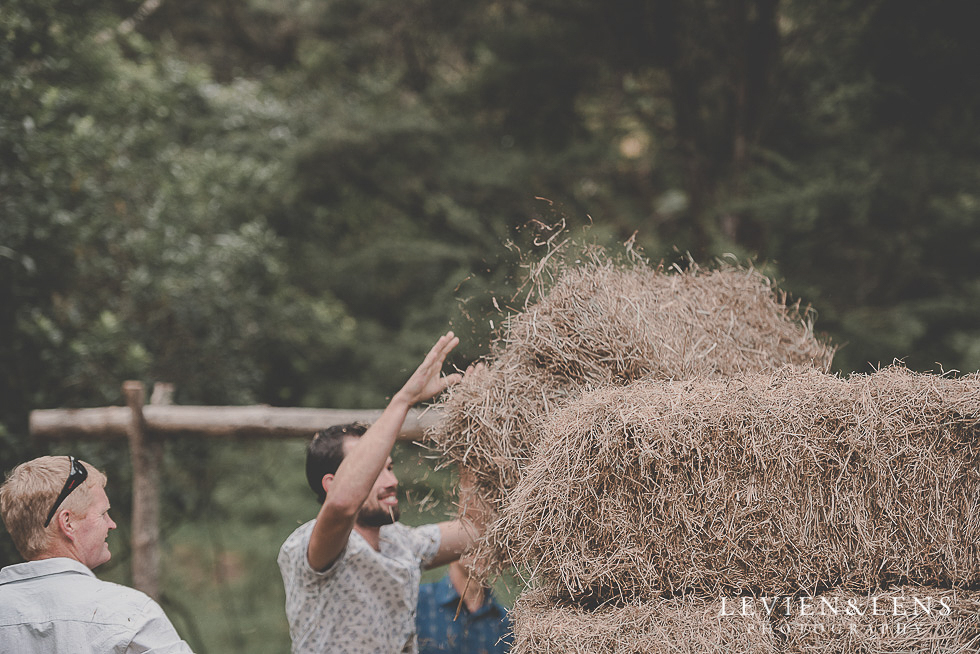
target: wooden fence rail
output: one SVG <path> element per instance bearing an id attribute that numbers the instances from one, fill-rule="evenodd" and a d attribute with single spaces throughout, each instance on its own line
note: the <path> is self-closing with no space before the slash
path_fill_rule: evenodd
<path id="1" fill-rule="evenodd" d="M 134 587 L 159 600 L 159 489 L 164 440 L 182 437 L 232 439 L 242 438 L 257 439 L 309 438 L 315 431 L 332 425 L 357 422 L 372 423 L 381 414 L 382 410 L 363 410 L 288 408 L 261 406 L 181 406 L 169 404 L 174 388 L 169 384 L 156 384 L 149 406 L 144 404 L 146 390 L 141 382 L 127 381 L 122 385 L 127 406 L 75 409 L 49 409 L 31 411 L 28 428 L 32 437 L 45 440 L 127 440 L 133 467 L 132 510 L 132 566 Z M 402 440 L 422 440 L 426 430 L 438 421 L 437 412 L 412 409 L 398 437 Z"/>
<path id="2" fill-rule="evenodd" d="M 355 422 L 371 423 L 381 414 L 381 410 L 362 410 L 287 408 L 263 406 L 160 406 L 151 404 L 142 408 L 146 430 L 151 435 L 161 437 L 252 438 L 307 438 L 316 430 L 330 425 Z M 30 415 L 30 434 L 36 438 L 50 440 L 125 440 L 133 411 L 128 407 L 113 406 L 100 408 L 34 410 Z M 426 428 L 437 423 L 437 413 L 411 410 L 398 438 L 408 440 L 422 440 Z"/>

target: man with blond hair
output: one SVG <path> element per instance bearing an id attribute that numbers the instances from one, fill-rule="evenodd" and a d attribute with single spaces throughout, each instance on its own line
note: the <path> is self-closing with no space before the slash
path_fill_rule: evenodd
<path id="1" fill-rule="evenodd" d="M 105 492 L 106 476 L 91 465 L 70 456 L 45 456 L 17 465 L 0 488 L 0 516 L 25 562 L 0 569 L 0 654 L 113 653 L 192 654 L 188 645 L 182 640 L 158 604 L 141 591 L 97 579 L 91 570 L 111 559 L 107 541 L 108 531 L 117 527 L 109 515 L 109 501 Z"/>

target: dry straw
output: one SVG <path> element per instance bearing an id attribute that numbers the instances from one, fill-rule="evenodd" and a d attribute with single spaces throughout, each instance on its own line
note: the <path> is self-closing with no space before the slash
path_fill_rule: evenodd
<path id="1" fill-rule="evenodd" d="M 511 614 L 515 638 L 510 654 L 774 654 L 778 651 L 773 633 L 767 618 L 757 615 L 734 619 L 722 616 L 720 601 L 684 599 L 659 600 L 619 607 L 601 607 L 591 612 L 572 606 L 564 606 L 551 600 L 540 591 L 529 591 L 518 599 Z"/>
<path id="2" fill-rule="evenodd" d="M 980 374 L 957 379 L 912 373 L 898 366 L 845 380 L 811 368 L 786 367 L 776 372 L 688 382 L 641 381 L 626 387 L 597 390 L 552 416 L 544 429 L 541 446 L 486 537 L 485 548 L 507 552 L 522 574 L 536 576 L 552 595 L 590 601 L 649 599 L 677 593 L 790 595 L 836 587 L 861 591 L 903 583 L 948 587 L 980 584 L 980 484 L 978 434 L 980 415 Z"/>
<path id="3" fill-rule="evenodd" d="M 666 270 L 639 263 L 624 265 L 612 263 L 601 251 L 579 264 L 534 268 L 531 282 L 544 286 L 543 278 L 553 279 L 539 301 L 509 319 L 487 362 L 487 369 L 452 388 L 441 403 L 444 419 L 437 430 L 429 434 L 435 447 L 451 461 L 471 468 L 482 496 L 496 507 L 518 480 L 537 440 L 541 421 L 564 404 L 595 387 L 626 384 L 648 375 L 661 379 L 689 379 L 773 369 L 785 364 L 811 365 L 827 371 L 835 350 L 814 337 L 808 312 L 791 303 L 758 271 L 728 266 L 706 271 L 693 265 L 687 270 Z"/>
<path id="4" fill-rule="evenodd" d="M 980 650 L 980 593 L 908 587 L 870 596 L 857 596 L 841 592 L 834 592 L 813 600 L 803 615 L 798 604 L 794 606 L 792 617 L 785 617 L 773 627 L 778 637 L 785 642 L 782 650 L 788 654 L 974 654 Z"/>

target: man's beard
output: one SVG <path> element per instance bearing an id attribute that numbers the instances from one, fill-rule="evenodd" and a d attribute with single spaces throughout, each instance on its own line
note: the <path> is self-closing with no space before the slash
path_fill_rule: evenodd
<path id="1" fill-rule="evenodd" d="M 364 527 L 379 527 L 389 525 L 399 520 L 400 516 L 400 511 L 398 507 L 394 506 L 390 510 L 384 509 L 366 509 L 362 508 L 358 513 L 356 519 L 357 524 Z"/>

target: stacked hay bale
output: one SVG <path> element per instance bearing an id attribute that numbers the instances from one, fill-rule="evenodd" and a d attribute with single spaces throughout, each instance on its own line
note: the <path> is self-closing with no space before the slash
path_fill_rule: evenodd
<path id="1" fill-rule="evenodd" d="M 756 271 L 732 267 L 667 271 L 640 265 L 623 268 L 600 260 L 562 270 L 546 297 L 508 321 L 503 337 L 496 343 L 484 374 L 469 377 L 451 390 L 441 407 L 445 417 L 439 430 L 429 435 L 449 460 L 465 465 L 474 475 L 479 492 L 492 508 L 500 508 L 522 479 L 548 417 L 593 388 L 625 386 L 639 379 L 699 379 L 725 377 L 742 372 L 769 370 L 790 364 L 828 370 L 834 349 L 814 338 L 808 314 L 772 288 L 770 281 Z M 713 643 L 714 651 L 771 652 L 773 638 L 766 622 L 740 624 L 719 622 L 710 603 L 700 600 L 680 602 L 647 598 L 623 606 L 585 607 L 559 602 L 554 595 L 528 594 L 516 607 L 517 652 L 585 651 L 609 652 L 706 651 L 700 644 Z M 493 530 L 475 557 L 476 567 L 485 572 L 510 562 L 506 547 L 512 544 L 500 530 Z M 591 634 L 585 641 L 575 636 L 585 631 Z M 666 643 L 686 643 L 687 650 Z"/>
<path id="2" fill-rule="evenodd" d="M 980 587 L 980 374 L 956 379 L 914 374 L 898 366 L 845 380 L 811 369 L 787 367 L 778 371 L 682 382 L 640 381 L 626 387 L 596 390 L 554 414 L 546 424 L 537 450 L 488 535 L 555 605 L 600 606 L 605 611 L 638 604 L 656 608 L 668 597 L 696 598 L 743 597 L 798 597 L 802 603 L 793 611 L 765 616 L 788 652 L 894 652 L 913 642 L 910 651 L 967 652 L 980 638 L 980 619 L 971 609 L 980 595 L 962 590 L 948 611 L 879 615 L 869 611 L 815 616 L 811 606 L 825 597 L 846 598 L 858 608 L 896 595 L 887 588 L 901 583 L 911 611 L 916 598 L 954 595 L 948 590 Z M 758 631 L 759 603 L 753 611 L 718 609 L 714 619 L 729 629 L 736 623 L 745 637 Z M 539 647 L 540 637 L 521 636 L 533 623 L 515 620 L 520 654 L 559 650 Z"/>
<path id="3" fill-rule="evenodd" d="M 494 345 L 486 370 L 451 388 L 439 405 L 445 419 L 428 437 L 449 460 L 466 466 L 473 472 L 482 496 L 496 507 L 521 478 L 521 470 L 532 454 L 542 422 L 558 408 L 595 387 L 622 386 L 645 377 L 665 380 L 710 378 L 795 364 L 829 370 L 835 348 L 816 340 L 808 312 L 788 303 L 766 277 L 754 270 L 728 266 L 706 271 L 694 266 L 685 271 L 654 268 L 641 264 L 620 267 L 599 256 L 589 262 L 552 271 L 556 281 L 540 301 L 508 319 L 502 336 Z"/>
<path id="4" fill-rule="evenodd" d="M 526 467 L 489 536 L 510 553 L 513 561 L 549 581 L 555 597 L 610 600 L 659 597 L 664 593 L 694 593 L 713 597 L 748 594 L 790 595 L 832 588 L 861 592 L 904 582 L 941 587 L 980 586 L 980 374 L 956 379 L 914 374 L 898 366 L 846 380 L 811 369 L 788 367 L 774 373 L 737 375 L 727 379 L 674 382 L 640 381 L 627 387 L 596 390 L 551 417 L 534 460 Z"/>
<path id="5" fill-rule="evenodd" d="M 917 654 L 971 654 L 980 651 L 980 592 L 927 589 L 910 587 L 897 589 L 868 596 L 859 596 L 839 591 L 821 596 L 820 603 L 811 607 L 808 615 L 800 611 L 780 620 L 777 629 L 785 643 L 782 650 L 789 654 L 888 654 L 900 652 L 913 652 Z"/>
<path id="6" fill-rule="evenodd" d="M 618 606 L 606 606 L 591 610 L 572 604 L 557 603 L 544 592 L 534 590 L 521 595 L 510 616 L 517 627 L 512 652 L 547 654 L 646 654 L 659 651 L 680 654 L 701 654 L 721 651 L 742 654 L 771 654 L 776 651 L 775 635 L 764 615 L 757 614 L 740 621 L 718 619 L 722 609 L 719 600 L 677 598 L 655 602 L 641 602 Z"/>
<path id="7" fill-rule="evenodd" d="M 787 303 L 758 272 L 730 268 L 676 272 L 595 263 L 564 271 L 547 297 L 510 321 L 484 372 L 456 387 L 442 406 L 448 418 L 434 438 L 448 457 L 474 471 L 481 493 L 499 513 L 477 552 L 478 567 L 494 570 L 513 563 L 531 587 L 514 606 L 515 654 L 681 652 L 957 652 L 975 651 L 980 639 L 974 587 L 980 587 L 980 475 L 977 471 L 980 377 L 953 379 L 911 373 L 899 367 L 844 380 L 826 373 L 834 350 L 815 339 L 805 313 Z M 888 599 L 916 603 L 923 597 L 938 597 L 950 609 L 884 616 L 866 608 Z M 725 608 L 725 598 L 759 600 L 768 611 Z M 854 609 L 814 616 L 806 607 L 841 602 Z M 785 599 L 799 610 L 773 613 L 776 599 Z"/>

